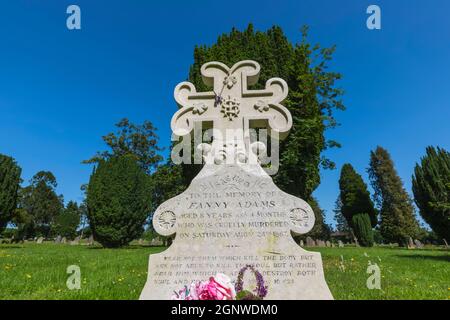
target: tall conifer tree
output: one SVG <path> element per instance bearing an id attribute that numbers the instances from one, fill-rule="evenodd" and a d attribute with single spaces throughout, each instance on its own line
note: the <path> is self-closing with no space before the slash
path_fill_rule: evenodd
<path id="1" fill-rule="evenodd" d="M 380 228 L 380 232 L 385 240 L 391 242 L 396 242 L 400 244 L 406 245 L 409 237 L 413 238 L 417 236 L 419 231 L 419 226 L 414 214 L 414 208 L 410 197 L 404 188 L 403 184 L 394 167 L 394 164 L 387 150 L 378 146 L 375 151 L 371 151 L 370 166 L 368 170 L 372 185 L 375 192 L 374 198 L 380 210 L 381 219 Z"/>
<path id="2" fill-rule="evenodd" d="M 443 149 L 438 147 L 437 149 L 430 146 L 426 150 L 426 156 L 423 157 L 420 164 L 416 164 L 412 181 L 412 185 L 415 201 L 420 210 L 420 214 L 438 236 L 450 241 L 450 153 Z"/>
<path id="3" fill-rule="evenodd" d="M 0 154 L 0 232 L 12 218 L 14 210 L 16 209 L 19 186 L 20 182 L 21 168 L 17 164 L 13 158 Z"/>

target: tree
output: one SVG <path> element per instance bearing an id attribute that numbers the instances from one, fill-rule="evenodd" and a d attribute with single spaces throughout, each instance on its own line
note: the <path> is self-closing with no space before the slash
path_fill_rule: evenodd
<path id="1" fill-rule="evenodd" d="M 339 195 L 335 202 L 335 206 L 333 211 L 334 213 L 334 219 L 336 223 L 336 229 L 338 232 L 351 233 L 351 229 L 342 213 L 342 202 L 340 198 L 340 196 Z"/>
<path id="2" fill-rule="evenodd" d="M 21 169 L 13 158 L 0 154 L 0 234 L 3 229 L 12 218 L 17 205 L 18 192 L 21 179 Z"/>
<path id="3" fill-rule="evenodd" d="M 150 173 L 158 164 L 163 158 L 158 154 L 162 149 L 157 146 L 158 138 L 156 134 L 156 129 L 150 121 L 146 121 L 141 125 L 135 125 L 125 118 L 116 124 L 118 131 L 115 133 L 110 133 L 103 137 L 104 142 L 110 147 L 111 151 L 98 152 L 95 156 L 88 160 L 83 161 L 83 163 L 97 163 L 102 160 L 107 160 L 113 157 L 118 156 L 131 155 L 145 172 Z"/>
<path id="4" fill-rule="evenodd" d="M 80 209 L 77 204 L 77 203 L 73 201 L 69 201 L 66 207 L 60 214 L 55 217 L 55 221 L 53 227 L 53 234 L 62 236 L 71 239 L 75 239 L 77 232 L 77 228 L 80 223 Z"/>
<path id="5" fill-rule="evenodd" d="M 419 230 L 418 222 L 415 218 L 413 205 L 411 199 L 404 188 L 403 184 L 394 167 L 394 164 L 387 150 L 378 146 L 375 151 L 371 151 L 370 164 L 368 171 L 372 186 L 375 192 L 374 198 L 380 211 L 381 220 L 380 225 L 380 232 L 384 239 L 389 242 L 396 242 L 400 244 L 406 245 L 409 237 L 415 238 Z"/>
<path id="6" fill-rule="evenodd" d="M 339 181 L 340 194 L 339 198 L 342 204 L 340 210 L 361 245 L 366 246 L 373 246 L 373 239 L 372 228 L 376 226 L 377 222 L 377 213 L 375 209 L 368 190 L 367 187 L 362 178 L 354 169 L 351 164 L 343 164 Z M 367 226 L 363 224 L 367 222 Z"/>
<path id="7" fill-rule="evenodd" d="M 333 116 L 334 110 L 345 110 L 341 97 L 343 91 L 335 86 L 336 81 L 342 77 L 339 73 L 328 71 L 329 63 L 335 48 L 322 48 L 318 45 L 312 46 L 307 40 L 307 28 L 302 28 L 302 39 L 300 43 L 293 45 L 286 37 L 280 27 L 275 26 L 265 32 L 255 32 L 251 23 L 246 30 L 241 32 L 233 28 L 230 33 L 219 36 L 215 44 L 211 46 L 197 46 L 194 51 L 194 64 L 190 67 L 189 79 L 196 87 L 199 92 L 209 89 L 203 83 L 200 68 L 204 63 L 215 60 L 222 62 L 230 66 L 239 61 L 249 59 L 257 61 L 261 66 L 261 72 L 258 83 L 253 88 L 258 89 L 263 88 L 267 80 L 272 77 L 281 77 L 287 81 L 289 88 L 289 96 L 283 104 L 289 109 L 293 118 L 293 125 L 289 138 L 282 142 L 280 146 L 280 169 L 274 179 L 275 183 L 284 191 L 312 202 L 312 193 L 320 183 L 320 168 L 334 168 L 334 162 L 322 156 L 322 152 L 331 147 L 340 147 L 336 141 L 327 141 L 325 137 L 325 131 L 335 127 L 337 123 Z M 199 172 L 201 165 L 183 165 L 183 176 L 187 185 Z M 317 219 L 316 225 L 324 219 Z"/>
<path id="8" fill-rule="evenodd" d="M 151 176 L 151 186 L 152 208 L 151 212 L 154 212 L 160 204 L 169 199 L 179 194 L 184 191 L 186 187 L 184 181 L 182 174 L 182 170 L 181 166 L 174 165 L 170 160 L 166 164 L 158 166 L 154 173 Z"/>
<path id="9" fill-rule="evenodd" d="M 422 157 L 420 165 L 416 164 L 412 181 L 412 188 L 414 195 L 415 202 L 420 210 L 420 214 L 438 236 L 442 239 L 450 240 L 450 153 L 441 148 L 435 148 L 430 146 L 426 150 L 426 155 Z"/>
<path id="10" fill-rule="evenodd" d="M 374 243 L 374 235 L 371 226 L 371 221 L 369 215 L 365 213 L 357 214 L 352 217 L 352 228 L 354 232 L 358 239 L 359 244 L 366 247 L 371 247 Z"/>
<path id="11" fill-rule="evenodd" d="M 60 214 L 64 207 L 62 195 L 57 195 L 55 190 L 57 186 L 56 178 L 50 171 L 39 171 L 30 181 L 30 185 L 24 188 L 20 192 L 21 196 L 19 204 L 19 208 L 25 210 L 28 216 L 25 220 L 29 222 L 31 217 L 31 225 L 25 226 L 28 231 L 27 236 L 41 235 L 45 237 L 49 237 L 52 225 L 56 216 Z M 27 215 L 22 213 L 23 217 Z"/>
<path id="12" fill-rule="evenodd" d="M 145 221 L 149 214 L 151 206 L 150 187 L 149 177 L 137 163 L 134 157 L 130 155 L 123 156 L 115 156 L 105 160 L 100 160 L 91 177 L 87 189 L 87 198 L 88 216 L 92 232 L 96 240 L 106 247 L 119 247 L 125 245 L 142 234 Z"/>

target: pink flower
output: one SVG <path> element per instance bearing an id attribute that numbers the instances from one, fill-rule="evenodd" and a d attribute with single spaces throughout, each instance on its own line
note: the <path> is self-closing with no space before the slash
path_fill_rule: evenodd
<path id="1" fill-rule="evenodd" d="M 236 295 L 235 291 L 234 286 L 231 282 L 230 278 L 224 274 L 218 273 L 215 277 L 211 277 L 209 281 L 205 281 L 193 282 L 190 286 L 186 286 L 181 290 L 177 292 L 176 291 L 172 297 L 172 300 L 234 300 Z"/>

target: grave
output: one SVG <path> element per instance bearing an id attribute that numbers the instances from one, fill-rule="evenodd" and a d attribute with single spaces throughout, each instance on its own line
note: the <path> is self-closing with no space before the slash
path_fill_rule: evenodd
<path id="1" fill-rule="evenodd" d="M 158 233 L 164 236 L 176 235 L 171 246 L 163 252 L 149 256 L 148 279 L 139 299 L 170 299 L 174 292 L 195 281 L 203 281 L 219 272 L 225 274 L 235 281 L 240 270 L 249 265 L 261 274 L 267 287 L 266 299 L 333 299 L 331 293 L 325 281 L 320 253 L 306 251 L 295 242 L 290 233 L 305 234 L 312 229 L 315 219 L 312 209 L 305 201 L 280 190 L 258 162 L 266 147 L 260 142 L 251 142 L 249 128 L 267 128 L 272 136 L 284 138 L 293 124 L 289 111 L 280 103 L 287 97 L 288 87 L 284 80 L 277 78 L 268 79 L 265 89 L 251 90 L 247 87 L 256 83 L 260 72 L 259 64 L 250 60 L 238 62 L 230 68 L 220 62 L 210 62 L 202 66 L 201 71 L 205 84 L 214 90 L 207 92 L 198 92 L 192 83 L 182 82 L 175 89 L 174 96 L 180 108 L 172 118 L 171 127 L 176 136 L 189 137 L 196 124 L 203 123 L 214 128 L 214 139 L 211 144 L 201 144 L 205 165 L 189 186 L 186 191 L 160 205 L 153 215 L 153 226 Z M 248 288 L 254 287 L 254 283 L 248 281 Z"/>

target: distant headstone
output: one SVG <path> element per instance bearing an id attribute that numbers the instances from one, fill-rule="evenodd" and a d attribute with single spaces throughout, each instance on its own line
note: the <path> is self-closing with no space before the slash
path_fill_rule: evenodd
<path id="1" fill-rule="evenodd" d="M 80 242 L 80 238 L 78 235 L 74 240 L 69 243 L 72 245 L 78 245 Z"/>
<path id="2" fill-rule="evenodd" d="M 443 240 L 446 248 L 449 248 L 449 246 L 445 238 Z"/>
<path id="3" fill-rule="evenodd" d="M 94 238 L 92 234 L 88 239 L 88 245 L 90 246 L 94 244 Z"/>
<path id="4" fill-rule="evenodd" d="M 314 240 L 310 237 L 308 236 L 306 239 L 306 246 L 310 247 L 314 247 L 316 244 Z"/>
<path id="5" fill-rule="evenodd" d="M 340 240 L 338 240 L 338 246 L 339 248 L 343 248 L 344 247 L 344 243 Z"/>
<path id="6" fill-rule="evenodd" d="M 139 245 L 144 245 L 145 243 L 146 242 L 142 239 L 139 239 L 138 242 Z"/>
<path id="7" fill-rule="evenodd" d="M 304 243 L 303 240 L 300 240 L 300 246 L 303 247 L 304 247 Z"/>
<path id="8" fill-rule="evenodd" d="M 64 236 L 61 240 L 62 245 L 63 244 L 66 244 L 67 242 L 66 236 L 65 238 Z"/>
<path id="9" fill-rule="evenodd" d="M 331 242 L 327 240 L 325 243 L 326 247 L 331 247 Z"/>
<path id="10" fill-rule="evenodd" d="M 44 239 L 43 237 L 39 237 L 36 242 L 38 244 L 42 244 Z"/>
<path id="11" fill-rule="evenodd" d="M 416 239 L 417 240 L 414 240 L 415 247 L 419 249 L 422 249 L 424 247 L 423 243 L 420 242 L 422 241 L 420 241 Z"/>
<path id="12" fill-rule="evenodd" d="M 62 238 L 59 234 L 55 239 L 55 243 L 57 243 L 57 244 L 61 243 Z"/>
<path id="13" fill-rule="evenodd" d="M 326 246 L 324 241 L 322 240 L 316 240 L 316 243 L 318 247 L 325 247 Z"/>
<path id="14" fill-rule="evenodd" d="M 151 241 L 151 245 L 154 246 L 161 246 L 163 245 L 163 241 L 157 237 L 155 239 L 154 237 Z"/>
<path id="15" fill-rule="evenodd" d="M 415 249 L 415 245 L 412 238 L 410 237 L 409 236 L 408 243 L 408 249 Z"/>

